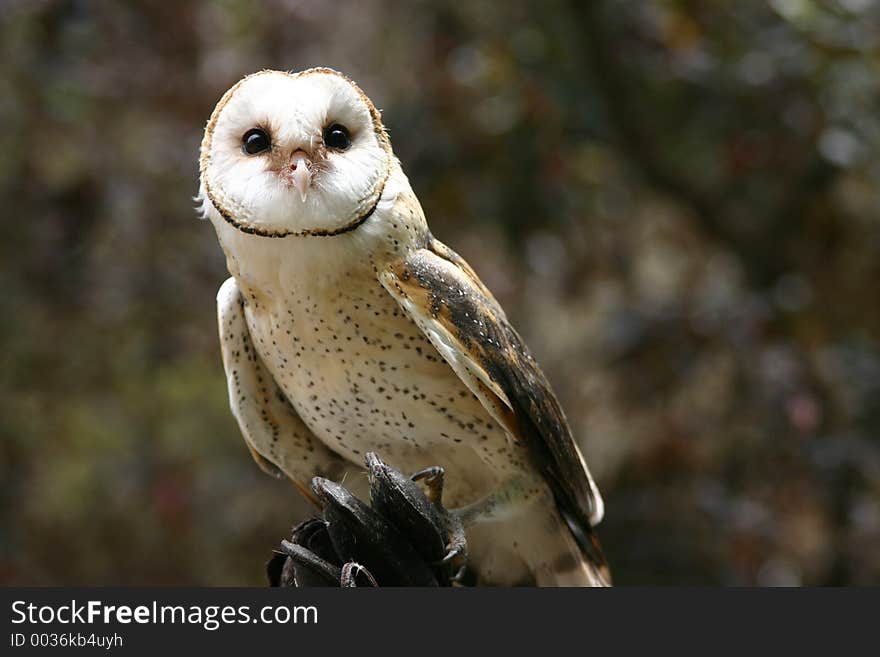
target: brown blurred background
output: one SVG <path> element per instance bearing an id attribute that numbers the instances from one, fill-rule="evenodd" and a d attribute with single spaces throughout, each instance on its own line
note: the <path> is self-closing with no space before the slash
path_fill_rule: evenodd
<path id="1" fill-rule="evenodd" d="M 553 381 L 606 499 L 607 516 L 599 530 L 618 584 L 880 584 L 880 75 L 880 6 L 872 0 L 506 2 L 288 1 L 143 2 L 2 0 L 0 8 L 0 200 L 4 230 L 0 251 L 0 584 L 263 584 L 263 558 L 304 510 L 293 487 L 263 475 L 251 460 L 228 409 L 216 335 L 214 294 L 227 273 L 212 228 L 193 212 L 201 129 L 221 93 L 244 74 L 263 68 L 335 67 L 354 77 L 382 110 L 396 148 L 437 236 L 467 257 L 503 303 Z"/>

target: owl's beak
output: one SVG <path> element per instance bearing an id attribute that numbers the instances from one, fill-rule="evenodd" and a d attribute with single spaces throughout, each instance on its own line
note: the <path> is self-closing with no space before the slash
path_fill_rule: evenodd
<path id="1" fill-rule="evenodd" d="M 296 188 L 303 202 L 306 200 L 306 196 L 311 182 L 311 169 L 312 162 L 306 153 L 301 150 L 297 150 L 293 155 L 287 168 L 286 175 L 289 184 Z"/>

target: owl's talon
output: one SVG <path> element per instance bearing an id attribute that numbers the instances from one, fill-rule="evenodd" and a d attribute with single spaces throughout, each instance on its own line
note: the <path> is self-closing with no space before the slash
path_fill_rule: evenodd
<path id="1" fill-rule="evenodd" d="M 446 568 L 451 567 L 457 567 L 456 572 L 451 576 L 451 581 L 459 581 L 464 574 L 466 568 L 468 555 L 466 538 L 463 526 L 457 515 L 443 510 L 447 531 L 451 538 L 446 546 L 447 552 L 439 564 Z"/>
<path id="2" fill-rule="evenodd" d="M 467 553 L 463 546 L 456 546 L 454 547 L 449 547 L 449 551 L 447 553 L 438 563 L 438 565 L 447 565 L 451 564 L 454 559 L 461 555 L 463 556 Z"/>
<path id="3" fill-rule="evenodd" d="M 427 491 L 426 496 L 433 504 L 440 504 L 442 501 L 442 496 L 445 472 L 441 466 L 433 466 L 418 471 L 409 478 L 415 482 L 423 481 Z"/>
<path id="4" fill-rule="evenodd" d="M 341 570 L 340 581 L 341 588 L 349 588 L 358 587 L 357 579 L 360 575 L 367 579 L 367 584 L 372 587 L 377 587 L 379 586 L 375 579 L 366 567 L 356 562 L 351 561 L 344 564 Z"/>

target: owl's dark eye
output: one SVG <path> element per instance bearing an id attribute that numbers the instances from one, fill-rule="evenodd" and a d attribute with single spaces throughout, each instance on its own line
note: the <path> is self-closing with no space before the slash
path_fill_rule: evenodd
<path id="1" fill-rule="evenodd" d="M 323 139 L 326 146 L 331 149 L 345 151 L 351 146 L 351 139 L 348 129 L 344 126 L 335 122 L 325 129 Z"/>
<path id="2" fill-rule="evenodd" d="M 250 155 L 261 153 L 269 150 L 271 146 L 271 142 L 268 134 L 263 129 L 257 128 L 253 128 L 245 133 L 242 139 L 242 144 L 244 152 Z"/>

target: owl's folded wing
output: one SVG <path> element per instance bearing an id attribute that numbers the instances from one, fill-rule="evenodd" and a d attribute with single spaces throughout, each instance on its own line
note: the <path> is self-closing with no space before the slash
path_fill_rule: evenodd
<path id="1" fill-rule="evenodd" d="M 279 478 L 286 475 L 306 497 L 314 501 L 309 489 L 311 478 L 318 475 L 340 481 L 349 467 L 343 459 L 330 450 L 314 436 L 285 396 L 255 350 L 244 315 L 241 294 L 234 278 L 229 278 L 221 287 L 217 295 L 218 319 L 223 363 L 227 378 L 230 406 L 247 445 L 256 461 L 264 471 Z"/>
<path id="2" fill-rule="evenodd" d="M 534 466 L 541 472 L 553 491 L 561 511 L 585 531 L 600 521 L 603 513 L 603 503 L 549 383 L 520 337 L 509 323 L 502 309 L 468 264 L 456 253 L 433 238 L 426 247 L 388 265 L 378 273 L 381 283 L 422 330 L 456 373 L 512 438 L 525 445 Z"/>

